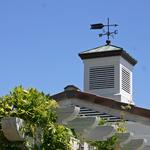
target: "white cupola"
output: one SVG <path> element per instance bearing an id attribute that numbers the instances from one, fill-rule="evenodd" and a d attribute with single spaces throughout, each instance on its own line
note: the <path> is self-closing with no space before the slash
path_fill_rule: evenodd
<path id="1" fill-rule="evenodd" d="M 133 67 L 137 62 L 134 58 L 129 55 L 123 48 L 108 44 L 103 46 L 102 46 L 92 49 L 79 53 L 80 58 L 83 60 L 84 66 L 84 91 L 87 92 L 95 94 L 101 96 L 110 98 L 120 102 L 134 104 L 132 97 L 132 75 Z"/>

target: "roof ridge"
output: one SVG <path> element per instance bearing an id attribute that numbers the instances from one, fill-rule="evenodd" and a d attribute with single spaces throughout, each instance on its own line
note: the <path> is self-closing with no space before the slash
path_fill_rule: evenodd
<path id="1" fill-rule="evenodd" d="M 108 47 L 113 47 L 118 49 L 123 50 L 123 48 L 115 45 L 102 45 L 100 46 L 86 50 L 79 53 L 80 54 L 88 52 L 101 48 L 107 47 L 110 46 Z M 115 50 L 115 49 L 114 48 L 114 50 Z M 110 51 L 111 51 L 111 50 L 110 49 Z"/>
<path id="2" fill-rule="evenodd" d="M 109 45 L 117 48 L 121 48 L 119 49 L 123 50 L 123 48 L 119 46 L 113 45 Z"/>

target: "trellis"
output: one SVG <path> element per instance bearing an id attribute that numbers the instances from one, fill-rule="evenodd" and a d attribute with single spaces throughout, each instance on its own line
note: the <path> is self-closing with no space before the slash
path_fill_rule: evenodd
<path id="1" fill-rule="evenodd" d="M 102 141 L 107 140 L 107 139 L 115 134 L 117 135 L 118 139 L 117 143 L 121 149 L 122 150 L 150 150 L 150 127 L 145 125 L 140 124 L 136 122 L 127 121 L 125 124 L 125 128 L 126 126 L 128 132 L 124 133 L 118 133 L 116 134 L 116 129 L 114 124 L 110 125 L 108 124 L 101 126 L 99 124 L 100 117 L 92 116 L 83 116 L 79 115 L 80 113 L 80 108 L 76 106 L 70 106 L 66 107 L 62 107 L 57 109 L 56 112 L 58 116 L 58 118 L 57 122 L 75 130 L 75 131 L 79 137 L 79 139 L 71 139 L 76 141 L 76 143 L 72 141 L 72 149 L 75 150 L 80 146 L 78 145 L 80 138 L 84 139 L 86 141 Z M 25 126 L 25 122 L 22 119 L 13 117 L 7 117 L 1 119 L 2 130 L 5 137 L 10 141 L 23 141 L 27 138 L 32 142 L 36 142 L 39 146 L 40 144 L 40 136 L 38 136 L 40 133 L 40 129 L 41 128 L 37 129 L 37 136 L 36 140 L 31 137 L 27 137 L 25 135 L 20 129 L 24 126 Z M 91 147 L 87 147 L 89 146 L 85 147 L 84 146 L 84 150 L 91 150 L 95 148 Z"/>

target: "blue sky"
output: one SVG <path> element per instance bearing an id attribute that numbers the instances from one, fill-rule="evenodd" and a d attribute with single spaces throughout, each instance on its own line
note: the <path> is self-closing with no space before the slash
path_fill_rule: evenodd
<path id="1" fill-rule="evenodd" d="M 150 0 L 124 0 L 126 1 L 117 0 L 61 0 L 0 0 L 0 94 L 1 96 L 6 94 L 14 87 L 18 85 L 22 85 L 26 88 L 30 87 L 34 87 L 41 91 L 52 94 L 61 92 L 66 85 L 73 84 L 77 86 L 81 89 L 83 89 L 83 66 L 82 62 L 78 56 L 79 52 L 105 44 L 105 38 L 98 38 L 99 31 L 90 31 L 90 24 L 100 22 L 106 22 L 107 17 L 109 17 L 111 22 L 119 24 L 119 33 L 112 42 L 112 44 L 122 47 L 135 58 L 139 61 L 135 68 L 133 76 L 134 78 L 134 90 L 134 100 L 137 105 L 143 107 L 150 108 L 150 87 L 149 89 L 150 81 L 150 57 L 149 59 L 150 51 L 150 28 Z"/>

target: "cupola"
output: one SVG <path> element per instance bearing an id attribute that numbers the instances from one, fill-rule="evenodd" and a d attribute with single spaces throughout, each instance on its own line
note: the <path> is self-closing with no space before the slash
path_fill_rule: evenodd
<path id="1" fill-rule="evenodd" d="M 132 75 L 133 67 L 137 62 L 134 58 L 129 55 L 123 48 L 116 46 L 108 44 L 103 46 L 102 46 L 79 53 L 80 58 L 83 60 L 84 66 L 84 91 L 92 93 L 98 95 L 110 98 L 121 102 L 134 104 L 132 97 Z"/>

